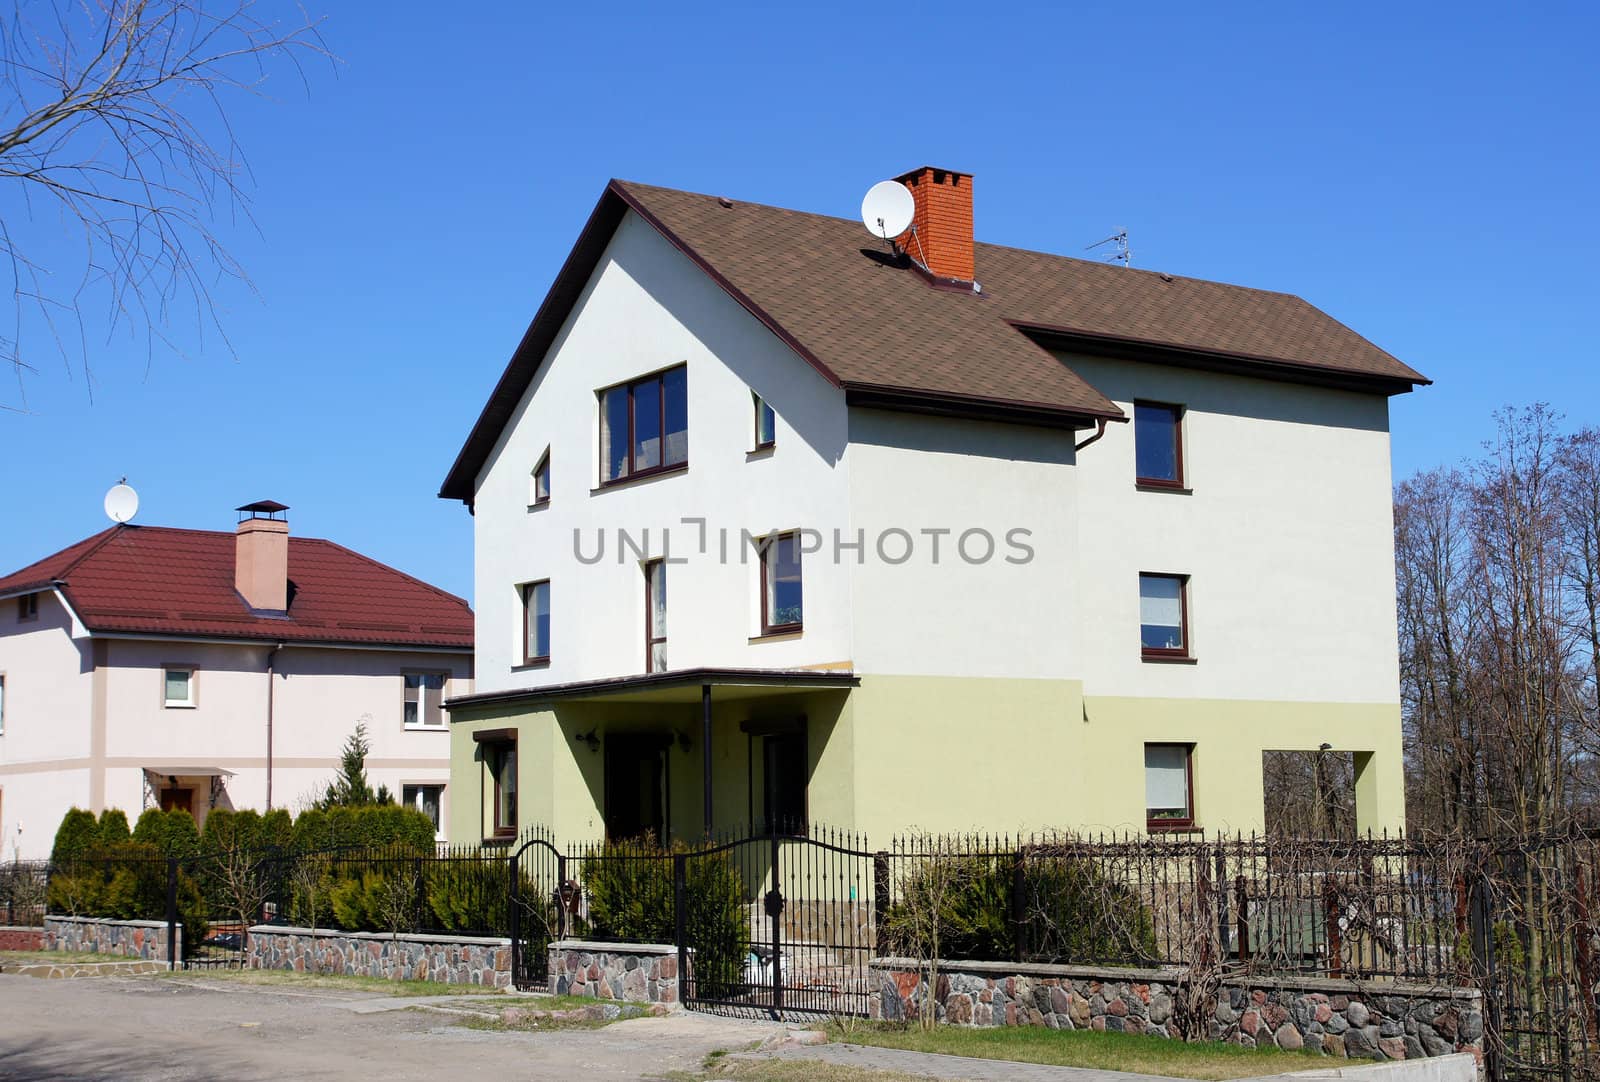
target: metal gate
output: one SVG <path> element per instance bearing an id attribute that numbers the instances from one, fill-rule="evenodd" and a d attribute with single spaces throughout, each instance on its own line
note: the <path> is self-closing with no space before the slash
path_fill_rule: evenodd
<path id="1" fill-rule="evenodd" d="M 809 836 L 771 832 L 712 845 L 674 856 L 674 894 L 684 1003 L 691 1008 L 760 1012 L 776 1016 L 791 1014 L 866 1015 L 868 1000 L 868 963 L 874 952 L 874 903 L 878 898 L 877 879 L 887 879 L 887 859 L 853 846 L 854 838 L 836 835 Z M 731 921 L 725 909 L 736 907 Z"/>
<path id="2" fill-rule="evenodd" d="M 551 942 L 567 935 L 578 886 L 567 877 L 567 859 L 547 836 L 536 834 L 524 840 L 507 861 L 509 905 L 508 921 L 511 944 L 513 985 L 520 990 L 545 990 L 548 985 L 548 947 Z"/>

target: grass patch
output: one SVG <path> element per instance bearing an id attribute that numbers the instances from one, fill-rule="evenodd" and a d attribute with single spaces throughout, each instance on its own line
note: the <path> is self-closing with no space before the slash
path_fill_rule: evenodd
<path id="1" fill-rule="evenodd" d="M 544 1032 L 599 1029 L 613 1023 L 607 1020 L 571 1019 L 545 1019 L 522 1022 L 506 1022 L 498 1018 L 485 1015 L 473 1017 L 464 1016 L 454 1023 L 458 1027 L 473 1030 L 497 1032 Z"/>
<path id="2" fill-rule="evenodd" d="M 829 1025 L 829 1039 L 849 1043 L 996 1060 L 1091 1068 L 1209 1080 L 1223 1080 L 1304 1070 L 1323 1057 L 1317 1052 L 1288 1052 L 1277 1049 L 1248 1049 L 1218 1042 L 1189 1044 L 1173 1039 L 1087 1030 L 1061 1031 L 1029 1026 L 973 1028 L 943 1025 L 929 1030 L 901 1025 L 850 1023 Z"/>
<path id="3" fill-rule="evenodd" d="M 0 968 L 15 965 L 43 963 L 78 964 L 90 963 L 135 962 L 146 960 L 140 958 L 94 952 L 68 951 L 0 951 Z"/>
<path id="4" fill-rule="evenodd" d="M 316 974 L 274 970 L 195 970 L 162 974 L 168 979 L 195 979 L 253 986 L 276 986 L 298 988 L 333 989 L 356 992 L 373 992 L 397 997 L 452 996 L 489 996 L 503 994 L 497 989 L 475 985 L 454 984 L 433 981 L 393 980 L 363 976 Z"/>

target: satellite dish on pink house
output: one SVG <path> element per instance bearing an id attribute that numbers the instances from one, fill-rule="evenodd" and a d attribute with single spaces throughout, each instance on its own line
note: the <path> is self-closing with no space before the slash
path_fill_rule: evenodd
<path id="1" fill-rule="evenodd" d="M 126 523 L 134 517 L 139 507 L 139 499 L 135 490 L 126 484 L 125 477 L 119 483 L 111 488 L 105 496 L 104 505 L 105 512 L 112 521 L 121 524 Z"/>
<path id="2" fill-rule="evenodd" d="M 915 203 L 911 192 L 905 185 L 893 180 L 885 180 L 872 186 L 865 195 L 862 206 L 862 220 L 869 232 L 883 240 L 890 240 L 901 235 L 911 226 L 915 210 Z"/>

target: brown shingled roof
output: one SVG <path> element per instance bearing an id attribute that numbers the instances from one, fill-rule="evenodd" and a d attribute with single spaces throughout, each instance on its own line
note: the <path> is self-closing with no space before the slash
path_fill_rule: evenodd
<path id="1" fill-rule="evenodd" d="M 854 402 L 1076 427 L 1123 414 L 1044 346 L 1252 373 L 1392 394 L 1428 381 L 1421 375 L 1299 297 L 980 243 L 975 249 L 980 294 L 935 288 L 905 262 L 888 257 L 856 221 L 612 180 L 440 489 L 440 496 L 471 501 L 476 477 L 626 210 L 633 209 Z"/>
<path id="2" fill-rule="evenodd" d="M 294 590 L 286 619 L 254 615 L 234 586 L 235 536 L 231 533 L 119 524 L 1 579 L 0 596 L 57 585 L 91 633 L 118 632 L 206 638 L 233 638 L 359 645 L 470 649 L 473 644 L 473 613 L 462 599 L 334 543 L 319 539 L 290 537 L 287 572 Z"/>

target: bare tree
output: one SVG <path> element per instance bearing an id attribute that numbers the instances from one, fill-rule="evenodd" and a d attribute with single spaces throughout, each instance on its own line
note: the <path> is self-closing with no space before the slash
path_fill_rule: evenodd
<path id="1" fill-rule="evenodd" d="M 272 64 L 285 63 L 303 77 L 299 59 L 309 54 L 327 56 L 317 24 L 300 10 L 292 23 L 258 15 L 256 0 L 20 0 L 0 27 L 0 78 L 7 102 L 0 116 L 0 176 L 13 196 L 0 217 L 0 260 L 10 267 L 13 299 L 12 328 L 0 346 L 17 374 L 19 401 L 25 405 L 24 372 L 36 370 L 34 338 L 46 338 L 70 375 L 77 366 L 89 383 L 90 372 L 88 307 L 103 305 L 107 334 L 126 332 L 145 349 L 147 369 L 156 343 L 177 350 L 170 332 L 175 318 L 192 312 L 200 334 L 212 327 L 226 343 L 212 289 L 220 279 L 249 280 L 211 227 L 222 212 L 249 220 L 245 160 L 228 120 L 227 102 L 237 94 L 260 94 Z M 73 244 L 59 244 L 63 227 Z"/>

